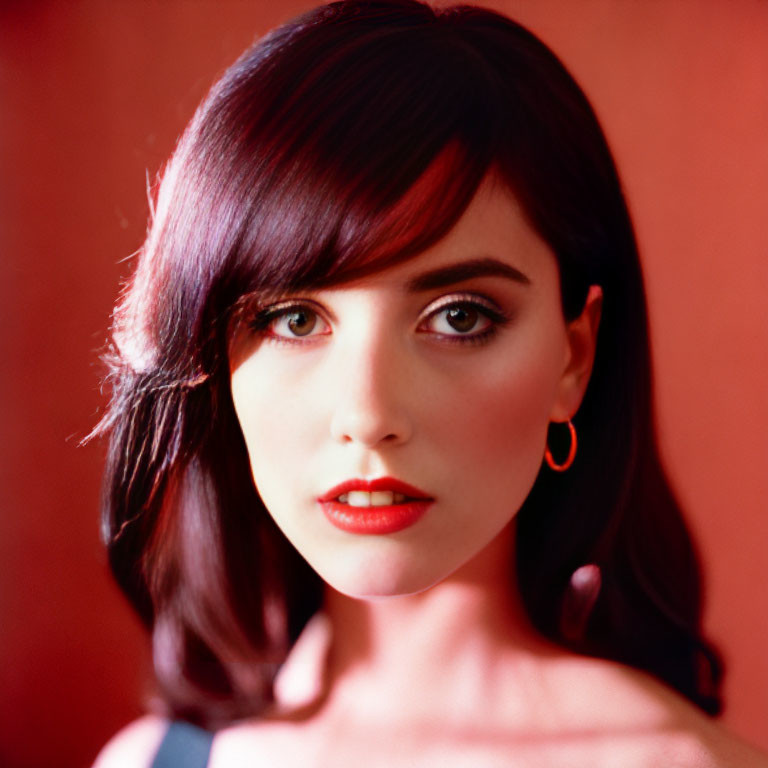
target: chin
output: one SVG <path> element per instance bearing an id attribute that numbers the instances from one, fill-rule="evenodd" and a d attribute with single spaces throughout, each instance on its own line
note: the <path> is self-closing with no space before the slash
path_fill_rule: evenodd
<path id="1" fill-rule="evenodd" d="M 427 573 L 421 568 L 407 567 L 398 567 L 394 563 L 380 564 L 368 563 L 360 564 L 346 563 L 342 569 L 337 562 L 332 569 L 315 568 L 321 578 L 335 590 L 349 597 L 364 600 L 373 600 L 417 594 L 426 591 L 440 582 L 450 574 L 441 574 Z"/>

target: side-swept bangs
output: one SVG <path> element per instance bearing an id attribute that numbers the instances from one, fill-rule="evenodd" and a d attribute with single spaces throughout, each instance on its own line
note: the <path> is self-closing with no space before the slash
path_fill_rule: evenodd
<path id="1" fill-rule="evenodd" d="M 461 62 L 438 35 L 423 41 L 423 29 L 383 30 L 372 21 L 352 38 L 344 27 L 303 25 L 276 32 L 240 60 L 213 89 L 183 137 L 161 183 L 155 218 L 117 333 L 133 334 L 141 327 L 146 337 L 134 337 L 124 350 L 137 349 L 144 368 L 152 359 L 157 366 L 177 342 L 179 331 L 202 347 L 201 338 L 242 295 L 266 289 L 284 290 L 342 282 L 408 258 L 442 237 L 462 213 L 489 167 L 496 142 L 489 106 L 493 99 L 479 92 L 465 68 L 477 62 Z M 147 297 L 163 295 L 163 302 L 147 302 Z"/>

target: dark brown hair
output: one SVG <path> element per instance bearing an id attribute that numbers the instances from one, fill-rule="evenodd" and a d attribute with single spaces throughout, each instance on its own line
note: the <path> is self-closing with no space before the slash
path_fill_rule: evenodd
<path id="1" fill-rule="evenodd" d="M 530 221 L 558 257 L 565 319 L 579 315 L 591 283 L 603 286 L 604 302 L 594 372 L 576 419 L 580 453 L 571 470 L 557 475 L 543 468 L 517 519 L 516 577 L 528 614 L 541 634 L 581 652 L 622 661 L 658 676 L 711 714 L 718 710 L 719 662 L 700 634 L 700 575 L 690 538 L 660 465 L 654 434 L 650 359 L 644 289 L 633 231 L 609 149 L 585 95 L 550 50 L 523 27 L 491 11 L 465 6 L 437 10 L 412 0 L 373 1 L 347 0 L 314 10 L 257 41 L 216 83 L 188 127 L 164 173 L 147 239 L 116 315 L 110 361 L 111 403 L 99 429 L 109 434 L 102 527 L 115 577 L 152 632 L 157 678 L 172 715 L 211 725 L 260 711 L 272 695 L 272 679 L 306 621 L 321 605 L 323 584 L 276 528 L 253 486 L 245 446 L 230 397 L 226 331 L 243 298 L 267 288 L 290 289 L 336 284 L 402 261 L 438 241 L 460 217 L 484 176 L 494 170 L 518 197 Z M 571 574 L 586 563 L 599 565 L 603 583 L 592 612 L 574 625 Z"/>

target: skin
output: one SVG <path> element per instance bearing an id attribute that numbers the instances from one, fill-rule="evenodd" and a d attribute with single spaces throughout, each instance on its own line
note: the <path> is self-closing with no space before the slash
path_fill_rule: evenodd
<path id="1" fill-rule="evenodd" d="M 314 328 L 298 337 L 285 315 L 258 333 L 242 327 L 232 355 L 232 396 L 248 449 L 255 485 L 277 524 L 325 581 L 344 594 L 364 598 L 418 593 L 442 581 L 490 544 L 509 524 L 529 492 L 542 463 L 549 421 L 565 421 L 575 413 L 585 390 L 593 357 L 601 295 L 594 287 L 583 315 L 567 325 L 562 316 L 557 262 L 548 245 L 531 229 L 513 195 L 489 178 L 452 231 L 440 243 L 406 263 L 360 281 L 316 292 L 290 295 L 272 304 L 295 300 L 305 306 Z M 346 479 L 392 476 L 424 490 L 434 501 L 426 515 L 410 528 L 387 535 L 360 535 L 337 529 L 320 512 L 316 498 Z M 526 282 L 488 275 L 414 293 L 407 291 L 409 282 L 430 271 L 490 256 L 524 274 Z M 449 324 L 446 302 L 476 301 L 505 317 L 499 324 L 479 311 L 473 324 L 459 330 Z"/>
<path id="2" fill-rule="evenodd" d="M 276 679 L 276 705 L 260 719 L 236 724 L 216 733 L 209 764 L 211 768 L 408 765 L 416 768 L 474 766 L 649 768 L 660 766 L 766 768 L 766 758 L 732 737 L 671 690 L 638 671 L 601 660 L 578 657 L 546 642 L 530 627 L 512 579 L 516 513 L 534 481 L 543 457 L 548 421 L 565 421 L 579 408 L 592 366 L 601 302 L 599 289 L 591 290 L 583 315 L 567 324 L 561 316 L 557 264 L 549 248 L 530 227 L 513 195 L 489 178 L 454 229 L 441 242 L 409 262 L 356 283 L 293 298 L 314 302 L 322 321 L 299 344 L 264 337 L 291 330 L 284 318 L 258 333 L 241 328 L 231 348 L 232 394 L 250 455 L 255 483 L 268 509 L 288 537 L 328 583 L 323 615 L 311 621 Z M 357 535 L 331 526 L 318 507 L 317 496 L 344 479 L 393 475 L 426 491 L 436 500 L 423 518 L 407 529 L 388 535 Z M 483 344 L 461 345 L 442 338 L 446 316 L 433 313 L 444 297 L 489 298 L 511 319 Z M 414 296 L 404 289 L 415 274 L 480 256 L 493 256 L 526 275 L 527 284 L 486 276 Z M 149 764 L 168 724 L 151 715 L 127 727 L 101 752 L 96 768 Z"/>

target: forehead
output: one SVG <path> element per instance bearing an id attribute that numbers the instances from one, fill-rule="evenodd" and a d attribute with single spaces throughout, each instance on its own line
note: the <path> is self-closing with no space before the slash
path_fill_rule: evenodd
<path id="1" fill-rule="evenodd" d="M 447 235 L 429 248 L 406 261 L 358 280 L 334 287 L 339 288 L 361 287 L 373 283 L 414 286 L 420 276 L 441 268 L 468 262 L 501 262 L 520 274 L 523 279 L 518 282 L 539 285 L 557 284 L 558 276 L 557 262 L 553 250 L 529 222 L 524 210 L 513 192 L 497 177 L 489 175 L 480 185 L 470 204 Z"/>

